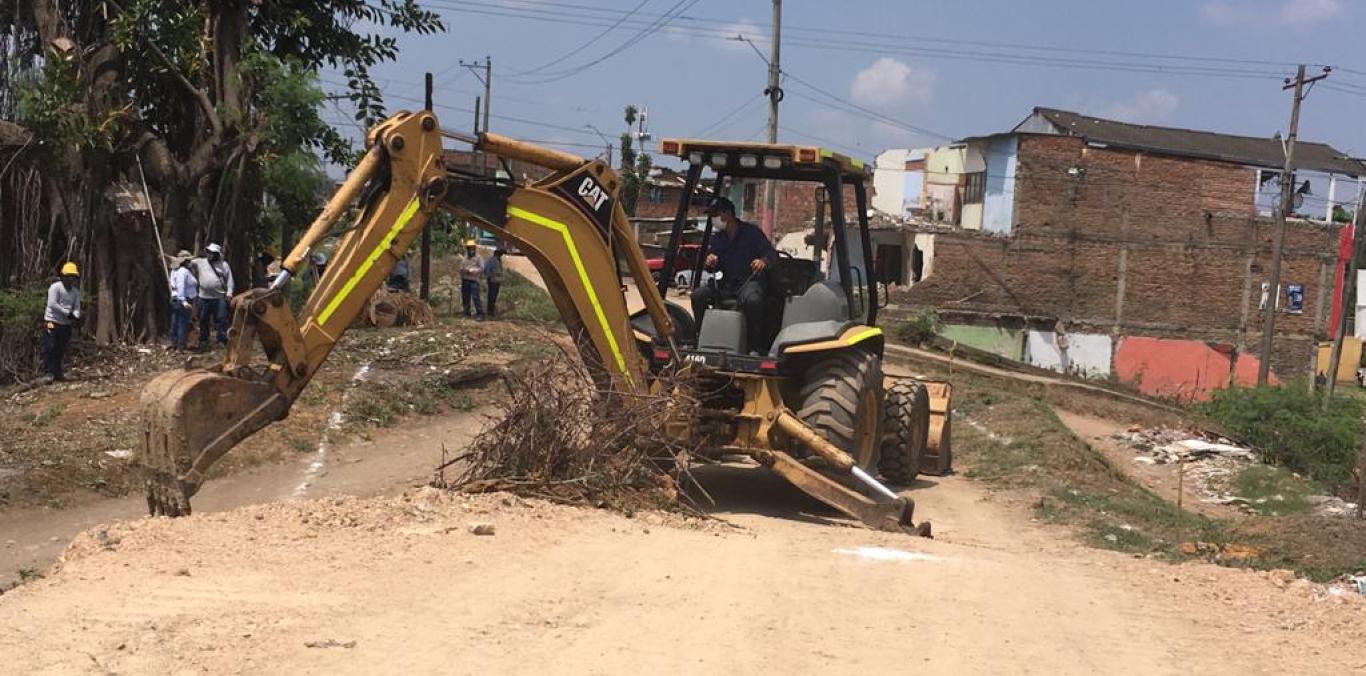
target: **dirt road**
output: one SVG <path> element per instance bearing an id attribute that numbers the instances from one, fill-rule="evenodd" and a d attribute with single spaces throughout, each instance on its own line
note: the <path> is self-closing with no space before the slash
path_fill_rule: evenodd
<path id="1" fill-rule="evenodd" d="M 405 422 L 399 427 L 381 432 L 383 443 L 356 439 L 337 444 L 319 439 L 315 449 L 291 462 L 263 466 L 247 472 L 209 481 L 193 501 L 197 513 L 212 513 L 255 504 L 338 495 L 367 496 L 390 495 L 430 480 L 432 468 L 440 462 L 442 445 L 462 446 L 482 427 L 488 408 L 469 412 L 451 412 L 439 418 Z M 9 583 L 18 570 L 44 571 L 56 560 L 72 538 L 84 530 L 102 523 L 141 518 L 146 512 L 146 501 L 140 494 L 118 499 L 94 495 L 76 498 L 75 504 L 61 509 L 31 508 L 0 511 L 0 583 Z"/>
<path id="2" fill-rule="evenodd" d="M 762 470 L 721 466 L 701 475 L 730 525 L 685 523 L 658 515 L 625 516 L 495 496 L 470 499 L 423 489 L 398 498 L 330 499 L 253 507 L 173 521 L 145 519 L 80 537 L 57 573 L 0 597 L 0 659 L 12 673 L 866 673 L 881 671 L 937 673 L 1346 674 L 1366 669 L 1366 604 L 1346 596 L 1318 600 L 1308 582 L 1279 588 L 1265 575 L 1196 564 L 1178 566 L 1080 547 L 1062 533 L 1027 521 L 1024 511 L 958 476 L 924 482 L 915 492 L 919 515 L 935 520 L 936 541 L 851 528 Z M 467 530 L 475 521 L 494 524 L 497 534 L 477 537 Z"/>

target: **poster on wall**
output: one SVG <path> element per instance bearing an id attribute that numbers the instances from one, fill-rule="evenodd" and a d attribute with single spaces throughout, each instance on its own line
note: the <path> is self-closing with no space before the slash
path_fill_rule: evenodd
<path id="1" fill-rule="evenodd" d="M 1293 314 L 1302 314 L 1303 310 L 1304 294 L 1304 284 L 1287 284 L 1285 288 L 1286 300 L 1286 312 Z"/>

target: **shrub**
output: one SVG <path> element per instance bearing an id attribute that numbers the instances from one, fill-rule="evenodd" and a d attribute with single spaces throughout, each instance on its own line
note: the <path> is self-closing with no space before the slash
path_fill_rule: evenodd
<path id="1" fill-rule="evenodd" d="M 1302 383 L 1275 387 L 1232 388 L 1216 391 L 1209 402 L 1201 405 L 1202 410 L 1230 433 L 1259 448 L 1264 462 L 1283 466 L 1329 485 L 1341 486 L 1349 480 L 1361 440 L 1361 418 L 1363 411 L 1361 401 L 1350 397 L 1337 397 L 1326 400 L 1321 392 L 1310 393 Z"/>
<path id="2" fill-rule="evenodd" d="M 897 324 L 894 329 L 895 337 L 904 342 L 914 344 L 923 344 L 928 342 L 938 335 L 942 325 L 936 313 L 930 309 L 925 309 L 913 317 Z"/>

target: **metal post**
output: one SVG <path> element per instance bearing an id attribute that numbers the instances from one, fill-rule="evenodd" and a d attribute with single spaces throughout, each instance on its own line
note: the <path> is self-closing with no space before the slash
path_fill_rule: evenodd
<path id="1" fill-rule="evenodd" d="M 1293 82 L 1287 82 L 1283 89 L 1294 89 L 1294 94 L 1290 124 L 1285 149 L 1285 158 L 1281 179 L 1281 190 L 1280 203 L 1277 209 L 1273 239 L 1271 268 L 1268 290 L 1269 298 L 1264 313 L 1259 359 L 1258 386 L 1267 385 L 1271 364 L 1277 307 L 1280 299 L 1280 279 L 1286 221 L 1289 210 L 1293 208 L 1294 168 L 1293 159 L 1301 105 L 1304 98 L 1304 85 L 1327 78 L 1328 68 L 1321 75 L 1306 79 L 1305 66 L 1300 64 Z"/>
<path id="2" fill-rule="evenodd" d="M 781 0 L 772 0 L 772 31 L 768 78 L 768 86 L 764 93 L 769 97 L 768 143 L 776 143 L 778 128 L 778 108 L 783 96 L 780 86 L 781 70 L 780 66 Z M 762 220 L 762 228 L 766 235 L 772 236 L 776 223 L 777 198 L 775 181 L 770 179 L 765 182 L 765 205 Z"/>
<path id="3" fill-rule="evenodd" d="M 421 233 L 420 256 L 420 270 L 421 280 L 419 290 L 419 297 L 426 302 L 430 296 L 430 269 L 431 247 L 431 226 L 423 228 Z M 424 109 L 430 113 L 433 109 L 433 74 L 428 71 L 425 75 L 425 86 Z"/>
<path id="4" fill-rule="evenodd" d="M 1332 397 L 1335 392 L 1338 371 L 1341 360 L 1342 347 L 1348 323 L 1348 308 L 1347 303 L 1355 284 L 1355 278 L 1358 266 L 1357 261 L 1362 254 L 1362 242 L 1364 238 L 1361 232 L 1361 212 L 1365 195 L 1359 193 L 1352 224 L 1353 245 L 1345 274 L 1339 302 L 1339 321 L 1336 329 L 1327 372 L 1327 396 Z"/>

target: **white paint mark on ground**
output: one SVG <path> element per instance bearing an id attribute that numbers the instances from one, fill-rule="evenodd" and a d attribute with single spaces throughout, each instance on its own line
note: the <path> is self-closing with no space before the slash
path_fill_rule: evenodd
<path id="1" fill-rule="evenodd" d="M 905 562 L 924 561 L 943 561 L 947 559 L 922 552 L 912 552 L 889 548 L 864 546 L 853 548 L 837 548 L 832 550 L 834 553 L 848 555 L 870 560 L 881 561 L 901 561 Z"/>
<path id="2" fill-rule="evenodd" d="M 290 500 L 299 500 L 304 498 L 313 482 L 319 477 L 325 466 L 331 446 L 331 437 L 340 430 L 345 420 L 344 411 L 357 385 L 364 382 L 369 374 L 371 366 L 368 362 L 357 369 L 348 386 L 337 409 L 332 412 L 323 430 L 313 459 L 305 471 L 303 478 L 290 495 Z"/>

